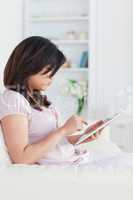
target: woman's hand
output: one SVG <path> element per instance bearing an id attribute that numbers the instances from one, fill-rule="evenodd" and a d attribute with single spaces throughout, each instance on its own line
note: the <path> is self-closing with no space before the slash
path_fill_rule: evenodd
<path id="1" fill-rule="evenodd" d="M 84 125 L 84 124 L 88 124 L 83 117 L 80 117 L 76 115 L 74 115 L 70 117 L 62 127 L 62 128 L 66 134 L 67 135 L 69 135 L 77 131 L 83 130 L 82 129 Z"/>
<path id="2" fill-rule="evenodd" d="M 83 143 L 86 143 L 94 140 L 98 138 L 102 132 L 102 130 L 105 128 L 101 128 L 101 129 L 91 136 L 86 139 L 82 142 L 79 144 Z M 104 123 L 101 119 L 100 121 L 98 121 L 87 129 L 83 135 L 86 134 L 90 133 L 94 130 L 100 126 Z"/>
<path id="3" fill-rule="evenodd" d="M 95 140 L 101 135 L 102 131 L 104 128 L 102 128 L 102 129 L 98 131 L 93 135 L 89 137 L 79 144 L 84 143 L 90 142 L 94 140 Z"/>

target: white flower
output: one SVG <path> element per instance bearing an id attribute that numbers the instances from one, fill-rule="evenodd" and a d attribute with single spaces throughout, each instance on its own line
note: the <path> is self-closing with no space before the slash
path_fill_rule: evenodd
<path id="1" fill-rule="evenodd" d="M 88 82 L 86 81 L 78 81 L 73 79 L 69 79 L 68 78 L 67 83 L 63 88 L 63 89 L 61 93 L 64 95 L 70 95 L 76 98 L 78 103 L 78 107 L 77 111 L 78 115 L 82 110 L 84 106 L 84 105 L 87 101 L 85 100 L 87 100 L 88 88 Z M 79 100 L 80 100 L 83 99 L 82 106 L 80 102 L 79 104 Z"/>
<path id="2" fill-rule="evenodd" d="M 88 88 L 87 83 L 87 81 L 78 81 L 80 82 L 76 81 L 78 80 L 68 79 L 67 86 L 63 88 L 62 94 L 67 95 L 69 94 L 70 95 L 74 96 L 78 98 L 82 98 L 85 97 L 86 99 L 87 95 L 87 86 Z"/>

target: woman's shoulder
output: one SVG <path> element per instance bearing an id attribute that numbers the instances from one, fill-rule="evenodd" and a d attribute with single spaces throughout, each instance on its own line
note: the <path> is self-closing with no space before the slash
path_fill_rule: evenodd
<path id="1" fill-rule="evenodd" d="M 27 115 L 31 113 L 31 107 L 29 103 L 25 97 L 21 94 L 20 93 L 9 89 L 5 89 L 0 95 L 0 114 L 3 115 L 1 114 L 7 113 L 8 115 L 8 113 L 12 114 L 14 113 L 27 114 Z"/>
<path id="2" fill-rule="evenodd" d="M 0 98 L 0 103 L 5 103 L 5 102 L 9 104 L 9 105 L 12 104 L 10 105 L 15 105 L 16 103 L 19 104 L 17 103 L 21 104 L 22 103 L 28 106 L 30 106 L 30 105 L 26 98 L 21 94 L 19 92 L 8 89 L 6 89 L 2 92 L 4 93 L 1 93 Z"/>

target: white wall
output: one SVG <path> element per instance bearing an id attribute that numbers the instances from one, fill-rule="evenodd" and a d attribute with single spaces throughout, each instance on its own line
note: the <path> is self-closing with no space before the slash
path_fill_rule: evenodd
<path id="1" fill-rule="evenodd" d="M 0 0 L 0 91 L 2 87 L 3 71 L 3 70 L 10 54 L 13 49 L 15 46 L 22 38 L 22 0 L 11 0 L 13 1 L 5 0 Z"/>
<path id="2" fill-rule="evenodd" d="M 96 79 L 91 79 L 93 80 L 91 84 L 92 87 L 91 90 L 96 90 L 91 101 L 94 102 L 92 111 L 96 110 L 96 113 L 100 113 L 104 111 L 108 113 L 111 105 L 115 103 L 116 95 L 121 88 L 125 87 L 130 84 L 133 84 L 132 72 L 133 72 L 132 66 L 133 62 L 133 58 L 132 54 L 133 50 L 133 28 L 132 24 L 133 14 L 132 10 L 133 4 L 133 0 L 95 0 L 97 4 L 97 11 L 96 15 L 97 20 L 96 29 L 96 50 L 92 53 L 96 55 Z M 10 54 L 14 47 L 22 38 L 22 0 L 11 0 L 13 1 L 5 0 L 6 1 L 0 0 L 0 26 L 1 24 L 0 33 L 0 46 L 1 44 L 0 53 L 0 90 L 2 87 L 2 72 L 5 65 Z"/>
<path id="3" fill-rule="evenodd" d="M 97 107 L 97 113 L 101 113 L 104 110 L 107 114 L 111 108 L 110 106 L 116 104 L 117 100 L 116 96 L 120 90 L 129 85 L 133 83 L 133 54 L 132 56 L 133 48 L 133 14 L 132 10 L 133 6 L 133 0 L 97 0 L 97 11 L 96 42 L 96 59 L 97 81 L 97 86 L 96 84 L 97 92 L 97 104 L 96 109 Z"/>

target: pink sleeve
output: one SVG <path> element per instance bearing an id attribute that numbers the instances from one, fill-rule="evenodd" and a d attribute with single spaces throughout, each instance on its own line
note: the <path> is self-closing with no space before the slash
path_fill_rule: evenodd
<path id="1" fill-rule="evenodd" d="M 6 92 L 0 95 L 0 120 L 6 116 L 11 115 L 17 114 L 26 116 L 26 117 L 30 118 L 31 117 L 30 113 L 31 114 L 30 106 L 28 101 L 26 100 L 24 96 L 23 96 L 17 92 L 13 91 L 6 91 Z"/>

